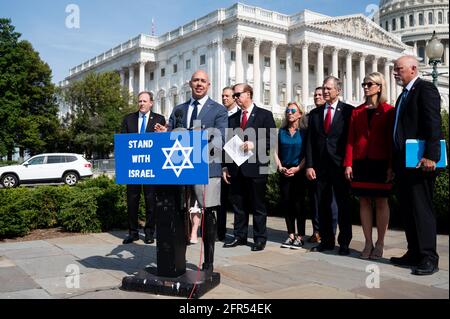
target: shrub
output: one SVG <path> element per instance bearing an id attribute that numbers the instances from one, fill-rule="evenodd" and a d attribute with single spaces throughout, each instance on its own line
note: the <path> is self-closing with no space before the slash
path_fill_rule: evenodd
<path id="1" fill-rule="evenodd" d="M 84 233 L 91 232 L 101 232 L 101 223 L 97 216 L 97 196 L 101 193 L 101 189 L 92 187 L 87 189 L 75 189 L 70 195 L 68 201 L 64 203 L 60 214 L 58 217 L 58 222 L 65 230 L 73 232 L 80 232 Z"/>
<path id="2" fill-rule="evenodd" d="M 103 175 L 95 179 L 91 179 L 79 184 L 79 188 L 87 192 L 93 188 L 97 188 L 99 191 L 95 193 L 96 195 L 97 209 L 96 214 L 101 224 L 101 230 L 106 231 L 115 228 L 126 228 L 127 222 L 125 190 L 125 185 L 117 185 L 113 180 L 108 177 Z"/>
<path id="3" fill-rule="evenodd" d="M 0 239 L 5 238 L 21 236 L 25 235 L 29 232 L 30 228 L 30 216 L 36 212 L 28 210 L 14 211 L 10 211 L 0 206 Z"/>

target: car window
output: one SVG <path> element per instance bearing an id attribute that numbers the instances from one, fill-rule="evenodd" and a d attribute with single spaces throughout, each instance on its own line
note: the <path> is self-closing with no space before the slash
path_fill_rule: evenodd
<path id="1" fill-rule="evenodd" d="M 47 159 L 47 164 L 61 163 L 66 161 L 65 160 L 64 156 L 60 156 L 52 155 L 53 156 L 48 156 Z"/>
<path id="2" fill-rule="evenodd" d="M 65 160 L 67 163 L 76 161 L 77 160 L 76 156 L 65 156 Z"/>
<path id="3" fill-rule="evenodd" d="M 27 164 L 30 165 L 36 165 L 43 164 L 44 160 L 44 156 L 39 156 L 34 158 L 33 158 L 28 161 Z"/>

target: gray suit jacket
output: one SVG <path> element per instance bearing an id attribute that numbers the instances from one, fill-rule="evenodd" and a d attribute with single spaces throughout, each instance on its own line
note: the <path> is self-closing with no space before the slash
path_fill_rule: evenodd
<path id="1" fill-rule="evenodd" d="M 208 98 L 197 117 L 197 121 L 200 121 L 200 126 L 202 130 L 207 130 L 210 147 L 209 160 L 209 177 L 219 177 L 222 175 L 221 164 L 221 158 L 222 150 L 225 139 L 225 130 L 228 125 L 228 116 L 226 108 L 222 105 L 209 98 Z M 187 117 L 190 100 L 175 107 L 169 119 L 168 131 L 175 129 L 176 123 L 175 113 L 181 114 L 178 110 L 181 110 L 182 117 L 181 117 L 179 125 L 184 128 L 188 128 L 187 121 Z"/>

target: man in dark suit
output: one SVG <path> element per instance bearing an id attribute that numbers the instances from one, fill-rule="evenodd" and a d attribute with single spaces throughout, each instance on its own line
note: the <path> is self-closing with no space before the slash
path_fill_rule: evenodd
<path id="1" fill-rule="evenodd" d="M 223 144 L 225 137 L 225 129 L 228 123 L 227 111 L 224 106 L 216 102 L 208 97 L 207 93 L 210 86 L 210 81 L 206 72 L 199 70 L 193 74 L 189 83 L 192 90 L 192 97 L 186 102 L 175 107 L 170 117 L 168 128 L 169 131 L 176 128 L 197 129 L 207 130 L 208 134 L 210 151 L 209 156 L 209 180 L 207 185 L 195 185 L 189 188 L 193 202 L 190 203 L 190 208 L 194 206 L 195 200 L 203 215 L 203 226 L 204 262 L 202 266 L 203 271 L 213 272 L 214 252 L 217 228 L 216 219 L 216 214 L 220 207 L 221 163 L 221 157 Z M 164 127 L 157 125 L 156 131 L 165 131 Z"/>
<path id="2" fill-rule="evenodd" d="M 433 209 L 433 194 L 436 175 L 436 163 L 440 158 L 441 119 L 440 110 L 440 95 L 435 86 L 431 83 L 420 79 L 418 75 L 418 63 L 416 58 L 412 56 L 405 56 L 398 59 L 394 65 L 394 75 L 398 85 L 404 88 L 396 103 L 396 116 L 394 126 L 393 138 L 395 179 L 398 184 L 399 194 L 399 207 L 405 223 L 405 231 L 408 244 L 407 253 L 401 257 L 392 257 L 391 262 L 396 265 L 414 267 L 413 275 L 429 275 L 438 271 L 438 265 L 439 257 L 436 251 L 436 221 Z M 405 168 L 405 143 L 407 139 L 419 139 L 425 141 L 424 153 L 416 168 Z"/>
<path id="3" fill-rule="evenodd" d="M 143 188 L 144 193 L 146 212 L 146 220 L 144 228 L 145 237 L 144 241 L 147 245 L 154 243 L 155 221 L 154 207 L 155 203 L 154 185 L 127 185 L 127 206 L 129 226 L 129 235 L 123 240 L 123 244 L 128 244 L 139 239 L 138 222 L 138 214 L 141 192 Z M 154 132 L 154 128 L 156 124 L 165 125 L 166 122 L 164 117 L 151 111 L 153 104 L 153 94 L 150 92 L 141 92 L 138 96 L 139 111 L 129 114 L 123 119 L 121 133 L 137 133 Z"/>
<path id="4" fill-rule="evenodd" d="M 309 181 L 316 181 L 316 189 L 319 205 L 319 219 L 321 242 L 318 246 L 313 247 L 310 251 L 320 251 L 333 250 L 335 246 L 335 236 L 333 232 L 331 204 L 333 190 L 337 202 L 339 231 L 338 239 L 340 255 L 349 255 L 349 246 L 352 236 L 352 229 L 349 205 L 349 186 L 344 176 L 344 169 L 342 165 L 345 154 L 345 149 L 347 138 L 348 125 L 353 107 L 340 101 L 341 83 L 338 78 L 331 76 L 325 79 L 323 83 L 323 93 L 326 104 L 316 108 L 309 113 L 309 121 L 306 145 L 306 175 Z"/>
<path id="5" fill-rule="evenodd" d="M 227 208 L 228 210 L 230 200 L 229 199 L 229 185 L 222 179 L 221 186 L 221 206 L 217 218 L 217 237 L 219 241 L 224 241 L 226 234 L 226 230 Z M 225 87 L 222 92 L 222 103 L 227 110 L 228 116 L 229 117 L 236 113 L 239 109 L 233 97 L 234 92 L 231 87 Z"/>
<path id="6" fill-rule="evenodd" d="M 234 247 L 247 244 L 249 213 L 253 212 L 253 234 L 254 244 L 251 251 L 260 251 L 264 249 L 267 241 L 267 232 L 266 228 L 267 214 L 265 202 L 266 187 L 268 175 L 269 156 L 271 145 L 275 143 L 276 139 L 274 118 L 272 113 L 255 105 L 253 101 L 253 88 L 246 84 L 236 84 L 233 88 L 235 101 L 241 109 L 229 118 L 229 128 L 234 130 L 239 128 L 243 130 L 244 143 L 241 148 L 246 152 L 251 150 L 254 154 L 239 167 L 234 162 L 225 164 L 224 168 L 223 177 L 226 183 L 231 184 L 231 201 L 234 213 L 234 239 L 225 243 L 224 248 Z"/>

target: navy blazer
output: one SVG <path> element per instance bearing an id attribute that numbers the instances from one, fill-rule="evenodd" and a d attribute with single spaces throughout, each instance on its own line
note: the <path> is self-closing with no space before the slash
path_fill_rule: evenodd
<path id="1" fill-rule="evenodd" d="M 320 174 L 321 168 L 327 167 L 330 159 L 337 167 L 342 166 L 345 154 L 348 130 L 349 120 L 354 107 L 348 104 L 339 101 L 336 108 L 331 125 L 330 131 L 327 135 L 324 130 L 324 119 L 325 105 L 313 109 L 309 114 L 309 119 L 306 143 L 306 168 L 315 168 L 316 174 Z"/>
<path id="2" fill-rule="evenodd" d="M 121 131 L 122 134 L 129 133 L 139 133 L 138 125 L 139 115 L 139 111 L 137 112 L 131 113 L 125 116 L 122 122 Z M 146 132 L 154 132 L 154 126 L 158 123 L 165 126 L 166 122 L 164 116 L 158 114 L 151 111 L 150 113 L 149 120 L 146 127 Z"/>
<path id="3" fill-rule="evenodd" d="M 277 139 L 275 128 L 276 127 L 272 112 L 256 106 L 254 105 L 252 112 L 249 116 L 248 121 L 244 130 L 241 139 L 251 141 L 255 145 L 255 149 L 251 151 L 255 154 L 251 157 L 239 167 L 228 159 L 225 165 L 227 167 L 231 177 L 235 177 L 240 169 L 243 176 L 255 178 L 262 177 L 267 177 L 267 172 L 263 172 L 266 170 L 270 160 L 270 151 Z M 229 117 L 229 128 L 234 130 L 235 129 L 240 128 L 240 121 L 242 110 L 238 110 L 236 113 Z M 254 129 L 256 135 L 248 134 L 248 138 L 246 138 L 246 133 L 247 129 Z M 260 136 L 258 130 L 260 127 L 265 129 L 265 134 Z M 264 154 L 260 154 L 259 147 L 265 147 L 265 150 Z M 234 136 L 230 129 L 227 141 Z"/>
<path id="4" fill-rule="evenodd" d="M 442 137 L 441 126 L 440 103 L 440 95 L 436 87 L 430 82 L 418 78 L 413 85 L 407 96 L 405 101 L 401 107 L 397 125 L 397 132 L 399 149 L 395 149 L 395 144 L 393 152 L 397 168 L 405 166 L 405 147 L 406 139 L 420 139 L 425 141 L 424 153 L 423 157 L 437 162 L 440 158 L 440 140 Z M 397 108 L 399 100 L 398 98 L 396 105 Z"/>
<path id="5" fill-rule="evenodd" d="M 208 130 L 210 148 L 209 159 L 209 177 L 222 177 L 221 160 L 221 154 L 225 137 L 225 130 L 228 124 L 228 114 L 226 108 L 222 105 L 209 98 L 208 98 L 197 117 L 197 121 L 201 121 L 201 130 Z M 168 130 L 170 131 L 176 128 L 176 122 L 175 113 L 179 113 L 178 109 L 182 111 L 181 123 L 177 123 L 183 128 L 187 128 L 187 117 L 190 100 L 186 102 L 176 106 L 173 110 L 169 120 Z"/>

